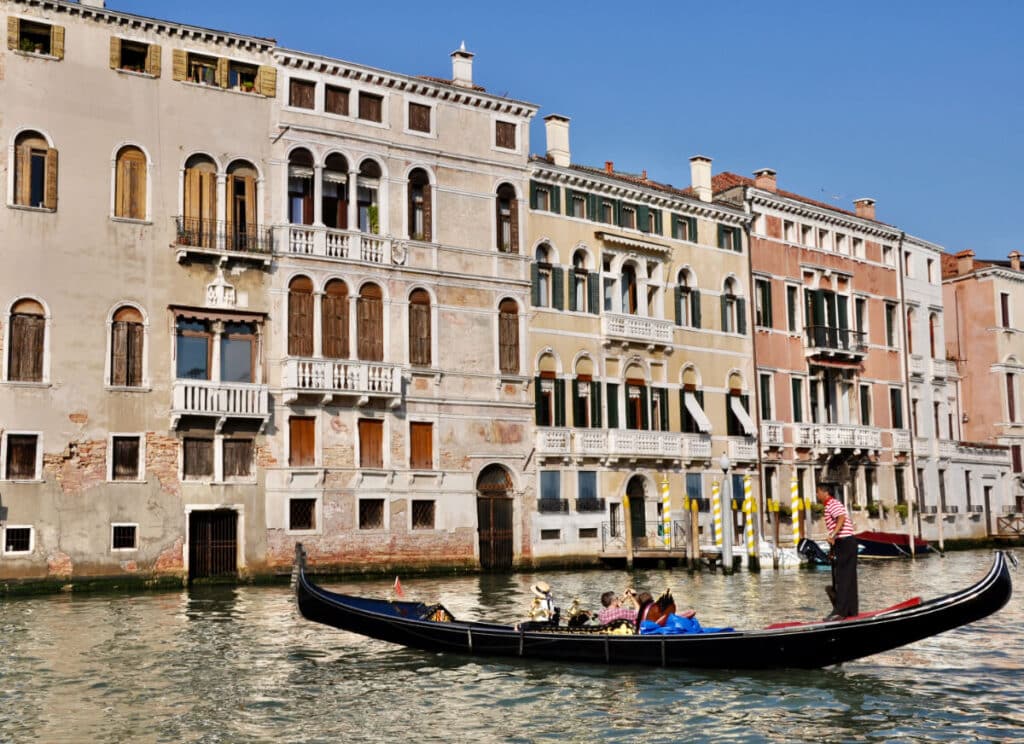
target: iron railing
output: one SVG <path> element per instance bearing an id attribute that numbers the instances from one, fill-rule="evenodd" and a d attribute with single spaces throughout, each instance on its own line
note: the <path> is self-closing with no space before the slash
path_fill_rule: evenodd
<path id="1" fill-rule="evenodd" d="M 812 325 L 806 327 L 807 347 L 833 350 L 859 354 L 865 353 L 867 349 L 865 342 L 865 332 L 827 326 Z"/>
<path id="2" fill-rule="evenodd" d="M 181 246 L 191 246 L 213 250 L 261 254 L 270 254 L 273 249 L 273 237 L 270 229 L 250 224 L 240 225 L 212 219 L 179 216 L 175 218 L 176 236 L 176 245 Z"/>
<path id="3" fill-rule="evenodd" d="M 565 499 L 542 498 L 538 500 L 538 512 L 545 513 L 569 513 L 569 501 Z"/>
<path id="4" fill-rule="evenodd" d="M 576 499 L 576 511 L 579 513 L 597 513 L 605 511 L 605 499 L 601 498 L 585 498 L 583 499 Z"/>

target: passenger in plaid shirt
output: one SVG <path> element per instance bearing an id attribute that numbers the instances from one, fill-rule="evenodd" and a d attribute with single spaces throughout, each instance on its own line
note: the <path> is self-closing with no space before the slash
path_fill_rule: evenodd
<path id="1" fill-rule="evenodd" d="M 619 598 L 613 591 L 607 591 L 602 594 L 601 601 L 603 608 L 598 614 L 598 623 L 604 625 L 623 618 L 635 626 L 639 607 L 635 605 L 636 599 L 636 592 L 627 589 L 626 594 L 634 604 L 632 607 L 623 607 Z"/>

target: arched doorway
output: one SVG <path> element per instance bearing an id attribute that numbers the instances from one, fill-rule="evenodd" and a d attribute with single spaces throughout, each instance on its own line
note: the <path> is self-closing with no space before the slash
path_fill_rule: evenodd
<path id="1" fill-rule="evenodd" d="M 629 516 L 634 544 L 645 536 L 645 504 L 644 500 L 645 490 L 643 476 L 635 475 L 628 481 L 626 492 L 629 498 L 630 510 Z"/>
<path id="2" fill-rule="evenodd" d="M 481 472 L 477 480 L 478 497 L 477 502 L 480 564 L 483 570 L 503 571 L 511 570 L 513 558 L 513 500 L 512 495 L 513 485 L 507 470 L 500 465 L 489 465 Z"/>

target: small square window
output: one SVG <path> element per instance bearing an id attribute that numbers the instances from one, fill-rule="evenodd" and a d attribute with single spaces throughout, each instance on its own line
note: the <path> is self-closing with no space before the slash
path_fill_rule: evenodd
<path id="1" fill-rule="evenodd" d="M 359 529 L 383 529 L 384 525 L 384 499 L 363 499 L 359 501 Z"/>
<path id="2" fill-rule="evenodd" d="M 364 92 L 359 92 L 359 107 L 358 118 L 369 121 L 376 122 L 382 122 L 383 96 L 372 94 Z"/>
<path id="3" fill-rule="evenodd" d="M 579 539 L 596 539 L 598 536 L 598 530 L 595 526 L 594 528 L 579 528 Z"/>
<path id="4" fill-rule="evenodd" d="M 571 200 L 571 216 L 576 218 L 583 219 L 586 217 L 586 205 L 584 197 L 574 195 Z"/>
<path id="5" fill-rule="evenodd" d="M 435 501 L 431 500 L 412 500 L 412 529 L 423 529 L 430 530 L 435 528 Z"/>
<path id="6" fill-rule="evenodd" d="M 431 108 L 426 105 L 410 102 L 408 109 L 408 127 L 410 130 L 428 133 L 431 131 Z"/>
<path id="7" fill-rule="evenodd" d="M 496 147 L 513 150 L 516 150 L 516 124 L 509 122 L 498 121 L 495 125 L 495 141 Z"/>
<path id="8" fill-rule="evenodd" d="M 137 481 L 140 476 L 140 436 L 115 436 L 112 440 L 112 463 L 111 474 L 113 480 L 122 481 Z"/>
<path id="9" fill-rule="evenodd" d="M 19 49 L 24 52 L 45 55 L 51 55 L 53 51 L 52 46 L 52 31 L 53 27 L 47 24 L 33 22 L 22 19 L 18 19 L 18 37 Z"/>
<path id="10" fill-rule="evenodd" d="M 316 499 L 312 498 L 295 498 L 289 500 L 289 530 L 312 530 L 316 529 L 315 519 L 316 511 Z"/>
<path id="11" fill-rule="evenodd" d="M 291 79 L 289 91 L 289 105 L 294 107 L 306 109 L 314 109 L 315 105 L 315 82 L 296 79 Z"/>
<path id="12" fill-rule="evenodd" d="M 331 85 L 327 85 L 325 91 L 325 108 L 326 112 L 338 115 L 349 116 L 349 89 Z"/>
<path id="13" fill-rule="evenodd" d="M 137 525 L 128 525 L 116 524 L 112 526 L 112 550 L 132 550 L 137 549 Z"/>
<path id="14" fill-rule="evenodd" d="M 117 69 L 140 73 L 149 72 L 147 65 L 150 48 L 148 44 L 121 39 L 116 39 L 115 44 L 115 49 L 120 48 L 116 62 Z"/>
<path id="15" fill-rule="evenodd" d="M 540 533 L 542 540 L 558 540 L 561 538 L 560 529 L 542 529 Z"/>
<path id="16" fill-rule="evenodd" d="M 9 527 L 4 530 L 4 553 L 27 553 L 31 551 L 32 543 L 32 527 Z"/>
<path id="17" fill-rule="evenodd" d="M 255 91 L 258 72 L 257 66 L 230 61 L 228 71 L 228 87 L 237 91 L 251 93 Z"/>
<path id="18" fill-rule="evenodd" d="M 188 56 L 188 81 L 193 83 L 211 86 L 218 86 L 218 80 L 217 71 L 218 63 L 217 58 L 190 53 Z"/>

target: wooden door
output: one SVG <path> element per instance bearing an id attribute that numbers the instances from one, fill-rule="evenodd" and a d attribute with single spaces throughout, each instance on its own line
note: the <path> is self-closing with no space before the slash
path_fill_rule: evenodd
<path id="1" fill-rule="evenodd" d="M 315 419 L 311 417 L 290 417 L 289 422 L 290 445 L 289 450 L 289 466 L 296 467 L 313 466 L 315 462 Z"/>

